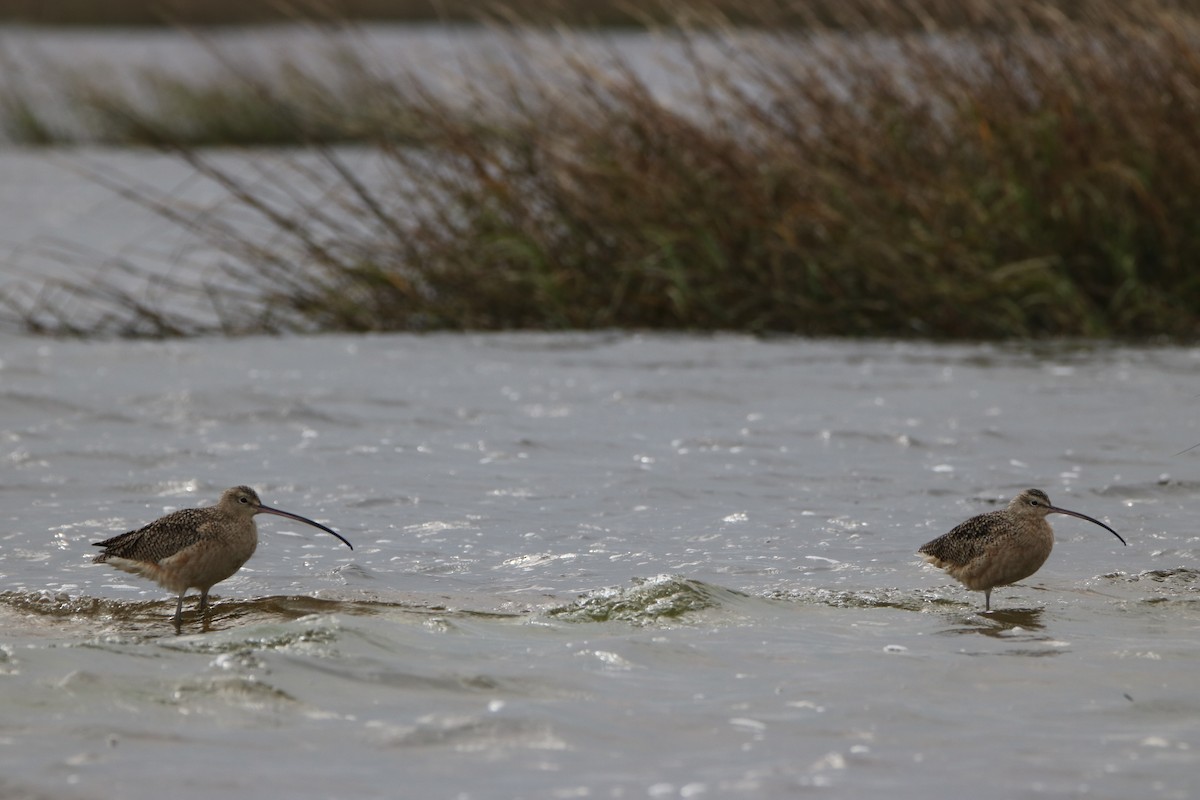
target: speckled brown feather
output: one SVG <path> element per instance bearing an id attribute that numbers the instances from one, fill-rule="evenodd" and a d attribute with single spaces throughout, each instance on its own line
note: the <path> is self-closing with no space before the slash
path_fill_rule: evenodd
<path id="1" fill-rule="evenodd" d="M 93 559 L 94 563 L 104 563 L 114 557 L 157 563 L 173 555 L 184 547 L 201 540 L 214 538 L 217 534 L 211 530 L 212 524 L 217 521 L 218 507 L 180 509 L 142 527 L 94 544 L 105 549 Z"/>
<path id="2" fill-rule="evenodd" d="M 1075 512 L 1053 506 L 1044 491 L 1029 489 L 1020 493 L 1003 509 L 972 517 L 945 534 L 923 545 L 918 552 L 927 562 L 945 570 L 969 589 L 985 592 L 985 608 L 990 610 L 990 594 L 993 587 L 1010 585 L 1031 576 L 1045 563 L 1053 548 L 1054 541 L 1053 530 L 1045 518 L 1048 513 L 1066 514 L 1090 521 L 1107 529 L 1124 542 L 1116 532 L 1097 520 Z"/>
<path id="3" fill-rule="evenodd" d="M 964 565 L 985 554 L 988 544 L 996 538 L 1004 536 L 1004 532 L 1014 526 L 1008 510 L 998 510 L 973 517 L 958 525 L 947 533 L 931 541 L 920 548 L 919 553 L 945 563 L 953 565 Z"/>

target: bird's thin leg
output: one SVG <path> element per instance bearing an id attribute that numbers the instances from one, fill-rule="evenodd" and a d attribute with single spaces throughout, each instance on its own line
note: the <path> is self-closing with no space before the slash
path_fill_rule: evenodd
<path id="1" fill-rule="evenodd" d="M 198 610 L 203 613 L 208 607 L 208 589 L 203 589 L 201 593 L 199 605 Z"/>
<path id="2" fill-rule="evenodd" d="M 991 589 L 989 588 L 985 590 L 985 611 L 990 611 L 990 599 Z"/>
<path id="3" fill-rule="evenodd" d="M 174 615 L 172 619 L 177 629 L 178 629 L 182 621 L 182 609 L 184 597 L 186 590 L 185 588 L 178 597 L 177 602 L 177 607 Z"/>

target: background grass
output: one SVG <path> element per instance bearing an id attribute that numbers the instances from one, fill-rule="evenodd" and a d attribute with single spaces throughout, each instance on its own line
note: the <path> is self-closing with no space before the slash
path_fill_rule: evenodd
<path id="1" fill-rule="evenodd" d="M 44 25 L 117 26 L 216 26 L 276 23 L 300 19 L 423 22 L 477 22 L 482 16 L 501 17 L 542 25 L 595 25 L 637 27 L 670 25 L 689 15 L 694 20 L 716 12 L 726 21 L 738 24 L 766 24 L 772 27 L 837 29 L 857 32 L 869 28 L 892 31 L 904 30 L 1003 29 L 1030 24 L 1052 24 L 1055 20 L 1097 21 L 1119 7 L 1124 15 L 1152 16 L 1161 9 L 1194 14 L 1200 7 L 1200 0 L 1133 0 L 1119 5 L 1109 0 L 923 0 L 919 2 L 889 2 L 885 0 L 678 0 L 648 3 L 625 0 L 505 0 L 489 3 L 475 0 L 83 0 L 0 0 L 0 21 Z"/>
<path id="2" fill-rule="evenodd" d="M 1200 21 L 1184 3 L 843 3 L 835 21 L 741 27 L 718 9 L 658 10 L 672 21 L 658 33 L 676 44 L 695 89 L 687 104 L 665 101 L 622 58 L 557 34 L 553 70 L 516 35 L 507 67 L 478 66 L 453 94 L 414 74 L 391 79 L 351 48 L 332 48 L 333 78 L 286 64 L 269 80 L 230 64 L 217 84 L 143 81 L 140 102 L 75 77 L 63 81 L 113 142 L 148 143 L 173 153 L 228 189 L 239 226 L 219 217 L 197 218 L 121 175 L 96 177 L 201 236 L 226 255 L 226 276 L 204 289 L 218 322 L 183 319 L 111 285 L 65 284 L 51 292 L 3 297 L 10 318 L 30 331 L 80 335 L 173 335 L 319 330 L 373 331 L 630 328 L 885 337 L 994 338 L 1063 336 L 1194 339 L 1200 327 Z M 284 166 L 269 181 L 225 167 L 203 147 L 216 143 L 290 143 L 308 148 L 320 168 Z M 365 173 L 330 144 L 364 142 L 380 159 Z M 83 302 L 102 308 L 93 325 L 63 311 Z M 33 141 L 49 127 L 24 113 Z M 756 8 L 759 23 L 769 23 L 771 8 Z M 942 33 L 937 14 L 957 22 Z"/>

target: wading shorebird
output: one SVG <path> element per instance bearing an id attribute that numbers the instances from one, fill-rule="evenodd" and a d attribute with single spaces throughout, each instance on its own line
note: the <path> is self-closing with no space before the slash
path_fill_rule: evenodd
<path id="1" fill-rule="evenodd" d="M 336 537 L 353 550 L 351 543 L 335 531 L 303 516 L 263 505 L 255 491 L 247 486 L 236 486 L 225 491 L 216 506 L 182 509 L 168 514 L 143 527 L 93 544 L 104 549 L 94 560 L 149 579 L 178 594 L 177 608 L 172 620 L 178 630 L 181 623 L 183 600 L 188 588 L 200 589 L 199 612 L 206 610 L 208 593 L 212 586 L 232 576 L 255 552 L 258 540 L 254 516 L 261 513 L 277 515 L 316 527 Z"/>
<path id="2" fill-rule="evenodd" d="M 990 611 L 990 595 L 994 587 L 1011 585 L 1032 575 L 1044 564 L 1052 549 L 1054 541 L 1053 530 L 1045 518 L 1050 513 L 1064 514 L 1091 522 L 1108 530 L 1125 545 L 1125 540 L 1114 530 L 1100 521 L 1080 513 L 1053 506 L 1045 493 L 1037 489 L 1027 489 L 1011 500 L 1006 508 L 972 517 L 945 534 L 923 545 L 918 552 L 927 562 L 944 569 L 968 589 L 985 592 L 985 610 Z"/>

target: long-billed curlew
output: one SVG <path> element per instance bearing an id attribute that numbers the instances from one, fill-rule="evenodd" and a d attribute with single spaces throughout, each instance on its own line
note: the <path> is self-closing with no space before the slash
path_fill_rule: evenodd
<path id="1" fill-rule="evenodd" d="M 1097 524 L 1114 534 L 1125 545 L 1125 540 L 1114 530 L 1098 520 L 1080 513 L 1053 506 L 1045 493 L 1037 489 L 1027 489 L 1012 499 L 1006 508 L 972 517 L 945 534 L 923 545 L 918 552 L 927 562 L 945 570 L 969 589 L 985 592 L 985 609 L 990 611 L 990 595 L 993 587 L 1010 585 L 1034 574 L 1048 558 L 1054 543 L 1053 530 L 1045 518 L 1050 513 L 1066 514 Z"/>
<path id="2" fill-rule="evenodd" d="M 247 486 L 236 486 L 225 491 L 216 506 L 182 509 L 166 515 L 143 527 L 94 544 L 105 549 L 93 559 L 95 563 L 108 563 L 121 570 L 145 577 L 178 594 L 177 606 L 173 620 L 177 628 L 181 625 L 183 600 L 188 588 L 200 589 L 199 611 L 203 612 L 207 606 L 208 593 L 212 586 L 232 576 L 256 552 L 257 532 L 254 516 L 261 513 L 277 515 L 308 524 L 333 535 L 353 549 L 350 542 L 333 530 L 305 517 L 263 505 L 255 491 Z"/>

